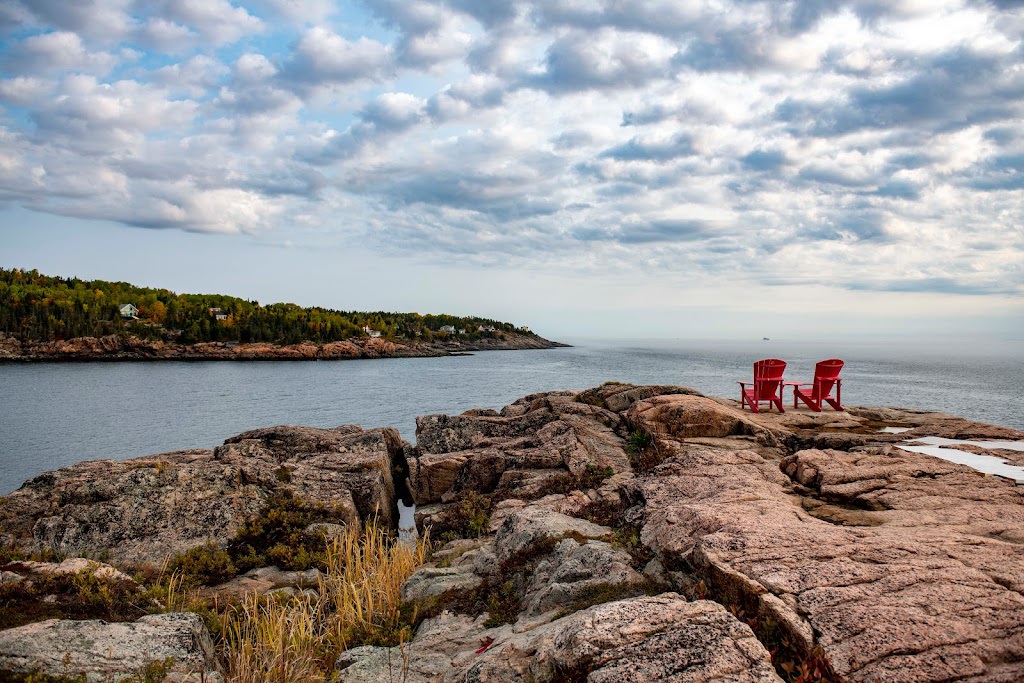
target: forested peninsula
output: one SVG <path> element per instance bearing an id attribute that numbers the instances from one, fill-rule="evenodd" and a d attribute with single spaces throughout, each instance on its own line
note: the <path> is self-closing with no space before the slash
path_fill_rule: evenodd
<path id="1" fill-rule="evenodd" d="M 166 289 L 140 287 L 127 283 L 43 275 L 36 270 L 0 269 L 0 361 L 157 360 L 300 360 L 435 356 L 479 350 L 508 350 L 552 348 L 566 345 L 541 338 L 524 327 L 482 317 L 439 314 L 343 311 L 285 303 L 266 304 L 222 294 L 179 294 Z"/>

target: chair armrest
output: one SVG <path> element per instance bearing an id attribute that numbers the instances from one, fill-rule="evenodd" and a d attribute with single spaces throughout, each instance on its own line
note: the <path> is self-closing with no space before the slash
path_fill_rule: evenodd
<path id="1" fill-rule="evenodd" d="M 737 381 L 737 383 L 743 386 L 751 385 L 754 383 L 750 382 Z"/>

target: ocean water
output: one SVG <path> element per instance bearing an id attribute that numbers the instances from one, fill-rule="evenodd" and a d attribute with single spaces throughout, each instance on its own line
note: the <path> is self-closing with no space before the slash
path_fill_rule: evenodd
<path id="1" fill-rule="evenodd" d="M 396 427 L 408 441 L 415 441 L 415 416 L 436 413 L 455 414 L 471 408 L 499 408 L 527 394 L 550 390 L 585 389 L 610 380 L 640 384 L 681 384 L 715 396 L 738 397 L 738 380 L 749 380 L 753 361 L 772 356 L 788 360 L 786 380 L 810 381 L 816 360 L 843 357 L 843 402 L 849 405 L 896 406 L 936 410 L 1024 430 L 1024 342 L 974 344 L 754 341 L 640 341 L 596 342 L 567 340 L 574 348 L 528 351 L 491 351 L 456 357 L 319 362 L 196 362 L 0 365 L 0 494 L 9 492 L 37 474 L 89 459 L 122 459 L 187 448 L 212 448 L 231 436 L 250 429 L 285 424 L 327 427 L 348 424 Z"/>

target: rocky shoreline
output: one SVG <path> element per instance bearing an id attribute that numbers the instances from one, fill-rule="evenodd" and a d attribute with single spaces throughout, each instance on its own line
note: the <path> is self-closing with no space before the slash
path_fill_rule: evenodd
<path id="1" fill-rule="evenodd" d="M 417 529 L 435 540 L 433 556 L 405 580 L 401 595 L 413 635 L 395 646 L 371 643 L 342 651 L 329 674 L 349 683 L 389 680 L 426 681 L 943 681 L 1004 682 L 1024 680 L 1024 485 L 899 447 L 924 437 L 1022 442 L 1024 432 L 925 411 L 885 408 L 750 414 L 730 400 L 711 398 L 685 387 L 607 384 L 587 391 L 552 392 L 524 397 L 503 409 L 418 417 L 416 445 L 405 443 L 393 429 L 276 427 L 240 434 L 214 449 L 171 453 L 124 461 L 90 461 L 38 476 L 0 502 L 0 543 L 11 553 L 98 558 L 129 573 L 203 547 L 226 549 L 240 565 L 239 543 L 254 523 L 280 514 L 272 501 L 299 501 L 322 516 L 305 531 L 328 536 L 372 520 L 395 527 L 400 497 L 413 499 Z M 57 662 L 82 662 L 81 671 L 98 680 L 142 665 L 119 658 L 104 669 L 82 652 L 82 641 L 111 652 L 189 641 L 196 647 L 175 651 L 170 680 L 220 680 L 229 676 L 196 615 L 181 611 L 117 623 L 52 618 L 0 630 L 0 671 L 57 673 Z M 253 593 L 303 600 L 316 593 L 318 570 L 282 571 L 260 555 L 253 569 L 209 581 L 204 591 L 223 600 Z M 0 567 L 0 589 L 26 585 L 65 565 L 12 561 Z"/>
<path id="2" fill-rule="evenodd" d="M 0 338 L 0 363 L 150 361 L 207 361 L 342 360 L 388 358 L 433 357 L 465 354 L 473 351 L 548 349 L 570 346 L 534 335 L 502 332 L 499 337 L 483 337 L 474 341 L 453 340 L 434 342 L 392 341 L 380 338 L 356 338 L 340 342 L 281 345 L 266 343 L 248 343 L 212 342 L 187 345 L 164 341 L 154 341 L 132 336 L 85 337 L 51 342 L 22 342 L 9 337 Z"/>

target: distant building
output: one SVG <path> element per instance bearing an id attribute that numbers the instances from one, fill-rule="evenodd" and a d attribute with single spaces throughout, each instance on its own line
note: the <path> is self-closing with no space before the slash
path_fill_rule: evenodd
<path id="1" fill-rule="evenodd" d="M 478 326 L 478 331 L 481 332 L 493 332 L 495 331 L 495 327 L 490 325 L 484 326 L 485 325 L 482 325 Z"/>
<path id="2" fill-rule="evenodd" d="M 381 337 L 381 332 L 373 329 L 367 326 L 364 326 L 363 330 L 369 337 L 373 338 L 377 338 Z"/>
<path id="3" fill-rule="evenodd" d="M 439 328 L 439 331 L 444 333 L 451 334 L 455 334 L 456 331 L 454 326 L 450 325 L 444 325 Z"/>
<path id="4" fill-rule="evenodd" d="M 210 315 L 214 317 L 217 321 L 225 320 L 229 317 L 227 313 L 223 312 L 221 308 L 210 308 L 209 311 Z"/>
<path id="5" fill-rule="evenodd" d="M 139 309 L 131 303 L 119 305 L 120 316 L 125 319 L 138 319 L 138 315 Z"/>

